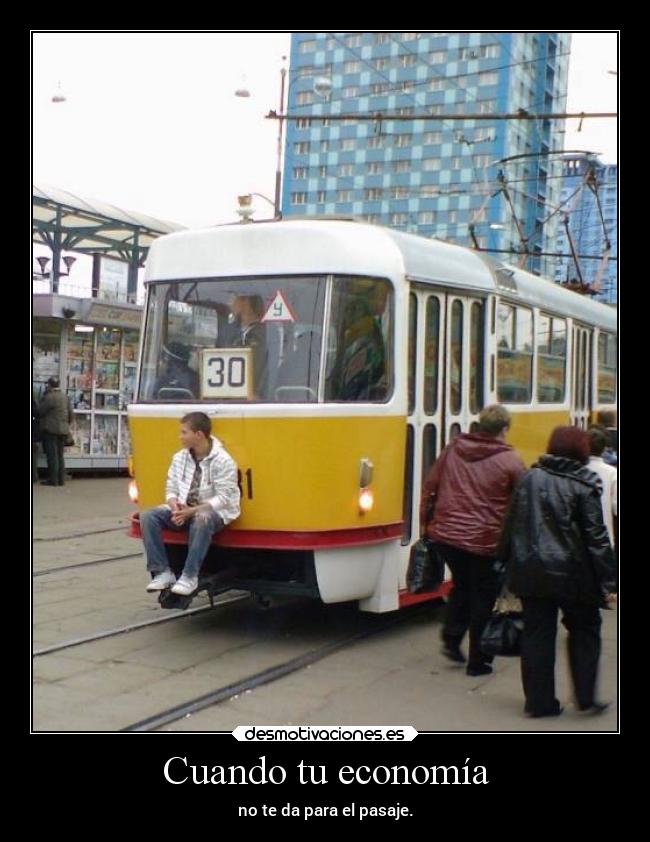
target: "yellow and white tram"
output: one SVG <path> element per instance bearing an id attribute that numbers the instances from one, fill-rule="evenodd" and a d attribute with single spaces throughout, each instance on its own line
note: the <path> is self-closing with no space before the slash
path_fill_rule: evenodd
<path id="1" fill-rule="evenodd" d="M 162 236 L 151 245 L 146 271 L 146 298 L 136 399 L 128 408 L 134 473 L 141 508 L 160 504 L 170 457 L 178 448 L 178 420 L 189 411 L 201 410 L 213 419 L 213 431 L 240 465 L 242 517 L 216 536 L 203 572 L 228 568 L 236 585 L 258 593 L 306 593 L 329 603 L 356 600 L 363 611 L 386 612 L 423 597 L 406 594 L 405 579 L 410 546 L 418 538 L 418 504 L 422 480 L 439 451 L 457 432 L 470 430 L 484 404 L 500 402 L 514 415 L 509 438 L 528 465 L 544 451 L 551 429 L 558 424 L 586 425 L 598 410 L 616 408 L 616 310 L 463 247 L 366 224 L 340 220 L 286 220 L 281 222 L 232 225 Z M 170 546 L 185 539 L 170 532 Z M 247 332 L 254 329 L 257 340 L 247 343 Z"/>

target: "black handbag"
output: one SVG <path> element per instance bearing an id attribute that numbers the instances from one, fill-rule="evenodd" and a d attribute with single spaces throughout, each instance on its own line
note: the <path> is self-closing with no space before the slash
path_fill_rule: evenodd
<path id="1" fill-rule="evenodd" d="M 513 611 L 494 611 L 487 623 L 481 636 L 480 647 L 485 655 L 496 656 L 506 656 L 515 657 L 521 655 L 521 643 L 523 631 L 523 616 L 521 612 Z"/>
<path id="2" fill-rule="evenodd" d="M 441 584 L 444 578 L 444 569 L 445 563 L 436 550 L 434 544 L 430 539 L 422 537 L 411 548 L 407 576 L 407 588 L 410 593 L 419 593 L 433 590 Z"/>

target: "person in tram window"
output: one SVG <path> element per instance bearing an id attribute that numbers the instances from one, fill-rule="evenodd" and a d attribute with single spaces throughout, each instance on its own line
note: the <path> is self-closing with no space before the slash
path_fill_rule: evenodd
<path id="1" fill-rule="evenodd" d="M 252 348 L 253 354 L 253 398 L 258 401 L 265 398 L 268 370 L 268 354 L 265 324 L 261 321 L 264 314 L 264 303 L 261 295 L 238 295 L 233 298 L 231 305 L 232 319 L 239 329 L 239 335 L 235 341 L 235 346 Z"/>
<path id="2" fill-rule="evenodd" d="M 197 590 L 199 573 L 214 534 L 240 515 L 240 493 L 237 480 L 237 465 L 218 439 L 211 434 L 211 419 L 203 412 L 191 412 L 181 419 L 179 437 L 183 446 L 172 458 L 167 478 L 164 504 L 143 511 L 139 517 L 147 564 L 152 580 L 147 587 L 148 592 L 161 591 L 171 587 L 172 593 L 187 596 Z M 189 534 L 187 558 L 178 582 L 170 567 L 162 536 L 163 529 L 187 530 Z"/>
<path id="3" fill-rule="evenodd" d="M 331 399 L 347 401 L 384 400 L 387 389 L 385 379 L 385 348 L 380 319 L 377 315 L 381 306 L 372 296 L 369 300 L 366 296 L 358 295 L 349 299 L 343 318 L 343 329 L 341 342 L 330 380 Z"/>
<path id="4" fill-rule="evenodd" d="M 499 577 L 496 567 L 496 549 L 506 510 L 516 483 L 526 468 L 515 449 L 504 441 L 511 421 L 509 412 L 502 405 L 490 405 L 481 410 L 477 432 L 458 434 L 442 451 L 430 470 L 425 482 L 420 509 L 421 532 L 433 540 L 436 550 L 452 570 L 453 583 L 442 633 L 443 655 L 453 662 L 467 664 L 466 672 L 470 677 L 492 673 L 491 657 L 481 652 L 480 641 L 499 589 Z M 469 630 L 468 660 L 460 649 L 461 641 Z"/>
<path id="5" fill-rule="evenodd" d="M 521 477 L 508 512 L 498 550 L 507 567 L 507 587 L 522 600 L 524 625 L 522 642 L 521 671 L 525 702 L 524 714 L 531 717 L 558 716 L 564 711 L 555 695 L 554 672 L 558 609 L 562 610 L 562 622 L 568 632 L 569 663 L 576 705 L 579 711 L 589 714 L 601 714 L 609 706 L 595 699 L 601 644 L 601 619 L 599 610 L 615 600 L 615 564 L 613 551 L 603 518 L 600 479 L 589 467 L 589 434 L 575 427 L 564 426 L 553 429 L 545 454 Z"/>
<path id="6" fill-rule="evenodd" d="M 192 348 L 185 344 L 176 341 L 172 341 L 162 346 L 162 370 L 154 385 L 153 394 L 154 399 L 169 400 L 181 400 L 185 398 L 196 398 L 199 394 L 199 380 L 197 372 L 191 369 L 189 365 Z"/>
<path id="7" fill-rule="evenodd" d="M 37 408 L 42 437 L 43 447 L 47 459 L 48 473 L 49 478 L 41 484 L 51 486 L 63 486 L 65 482 L 65 468 L 64 453 L 65 443 L 70 433 L 70 425 L 73 420 L 73 410 L 67 397 L 60 389 L 60 382 L 58 377 L 50 377 L 47 382 L 47 389 Z"/>

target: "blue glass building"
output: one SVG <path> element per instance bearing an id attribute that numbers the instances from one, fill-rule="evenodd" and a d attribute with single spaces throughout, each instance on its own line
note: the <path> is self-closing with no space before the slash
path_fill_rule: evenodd
<path id="1" fill-rule="evenodd" d="M 283 215 L 357 215 L 372 222 L 471 246 L 471 223 L 480 247 L 521 251 L 520 237 L 503 193 L 491 198 L 497 189 L 499 172 L 504 176 L 530 252 L 553 251 L 557 216 L 546 223 L 547 203 L 556 204 L 560 191 L 561 162 L 552 153 L 563 149 L 563 120 L 444 120 L 445 115 L 506 113 L 522 109 L 540 114 L 565 110 L 570 37 L 568 33 L 333 32 L 293 34 L 292 38 L 287 113 L 305 117 L 287 122 L 282 205 Z M 406 117 L 427 115 L 425 120 L 328 120 L 327 115 L 354 114 L 366 115 L 384 111 Z M 555 277 L 554 259 L 532 256 L 525 268 Z M 315 80 L 326 76 L 330 82 L 330 93 L 325 97 Z M 505 261 L 516 262 L 516 255 L 501 254 Z"/>
<path id="2" fill-rule="evenodd" d="M 561 201 L 569 200 L 563 209 L 568 212 L 569 228 L 576 252 L 580 255 L 602 256 L 608 239 L 611 247 L 610 257 L 617 257 L 617 205 L 618 196 L 617 165 L 602 164 L 594 155 L 582 154 L 563 155 L 563 173 Z M 617 261 L 609 259 L 603 271 L 601 261 L 581 260 L 580 265 L 586 283 L 599 280 L 600 288 L 598 299 L 610 304 L 617 304 Z M 555 280 L 559 282 L 576 278 L 575 262 L 570 258 L 559 258 L 556 267 Z M 572 200 L 568 199 L 583 182 L 588 169 L 592 170 L 603 216 L 602 221 L 594 191 L 586 187 Z M 570 253 L 570 246 L 564 226 L 558 229 L 556 248 L 557 253 Z"/>

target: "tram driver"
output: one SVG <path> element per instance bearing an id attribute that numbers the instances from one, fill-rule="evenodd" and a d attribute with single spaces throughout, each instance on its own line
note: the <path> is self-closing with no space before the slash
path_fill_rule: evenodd
<path id="1" fill-rule="evenodd" d="M 260 401 L 265 397 L 268 368 L 268 354 L 266 334 L 266 326 L 261 321 L 264 314 L 264 303 L 261 295 L 237 295 L 232 299 L 231 308 L 233 321 L 239 328 L 239 334 L 234 344 L 241 347 L 250 347 L 253 352 L 253 398 Z"/>

